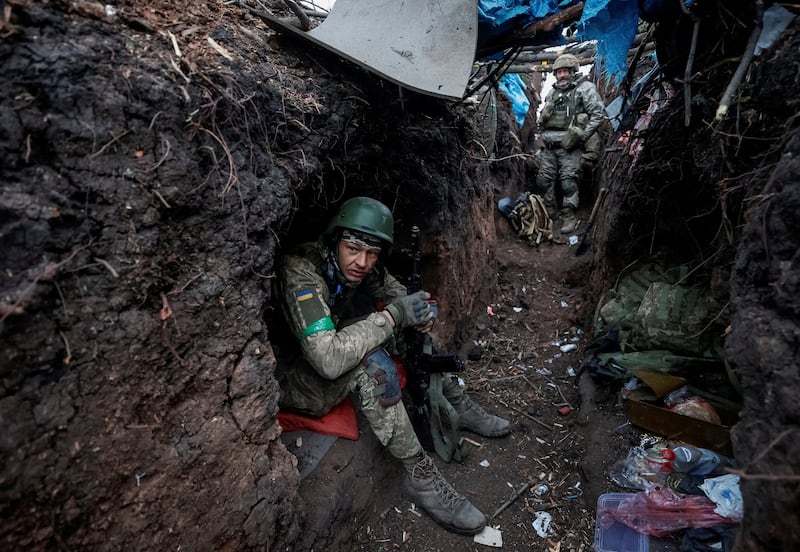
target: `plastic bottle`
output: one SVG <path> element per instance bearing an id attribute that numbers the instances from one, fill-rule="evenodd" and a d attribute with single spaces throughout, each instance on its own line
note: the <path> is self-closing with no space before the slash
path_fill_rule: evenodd
<path id="1" fill-rule="evenodd" d="M 718 454 L 710 450 L 689 445 L 682 445 L 663 450 L 663 457 L 670 462 L 671 467 L 673 471 L 690 475 L 709 475 L 722 473 L 725 467 L 732 466 L 734 462 L 729 458 Z"/>

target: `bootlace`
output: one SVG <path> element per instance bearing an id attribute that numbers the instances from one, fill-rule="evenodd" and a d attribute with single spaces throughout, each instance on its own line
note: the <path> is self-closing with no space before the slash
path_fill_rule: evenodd
<path id="1" fill-rule="evenodd" d="M 432 478 L 431 483 L 436 494 L 441 496 L 444 503 L 449 507 L 454 507 L 456 504 L 464 499 L 446 480 L 441 474 L 438 469 L 430 458 L 426 457 L 414 465 L 412 472 L 412 478 L 417 479 L 423 479 Z"/>

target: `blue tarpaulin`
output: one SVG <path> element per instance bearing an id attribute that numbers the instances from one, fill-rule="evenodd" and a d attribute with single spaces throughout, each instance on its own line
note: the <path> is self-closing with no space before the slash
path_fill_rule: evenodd
<path id="1" fill-rule="evenodd" d="M 639 19 L 639 0 L 586 0 L 581 19 L 578 24 L 578 38 L 587 41 L 597 41 L 597 59 L 601 61 L 605 77 L 618 84 L 627 70 L 627 54 L 635 38 Z M 574 0 L 478 0 L 479 45 L 514 30 L 520 30 L 534 22 L 548 17 L 577 2 Z M 665 0 L 642 0 L 654 13 L 658 13 L 659 7 Z M 556 44 L 552 35 L 541 36 L 543 43 Z M 692 0 L 687 0 L 686 4 L 693 4 Z"/>
<path id="2" fill-rule="evenodd" d="M 581 40 L 596 40 L 597 59 L 602 62 L 603 71 L 607 79 L 618 85 L 627 70 L 627 54 L 635 38 L 638 25 L 638 0 L 587 0 L 578 26 L 579 30 L 578 35 Z"/>
<path id="3" fill-rule="evenodd" d="M 559 5 L 570 2 L 560 2 L 556 0 L 478 0 L 478 25 L 479 43 L 488 43 L 494 38 L 516 29 L 523 29 L 534 21 L 543 19 L 559 11 Z"/>
<path id="4" fill-rule="evenodd" d="M 524 124 L 526 115 L 529 109 L 530 104 L 529 100 L 524 91 L 526 87 L 519 75 L 515 73 L 506 73 L 501 78 L 498 84 L 499 89 L 508 97 L 512 104 L 516 120 L 521 128 Z"/>

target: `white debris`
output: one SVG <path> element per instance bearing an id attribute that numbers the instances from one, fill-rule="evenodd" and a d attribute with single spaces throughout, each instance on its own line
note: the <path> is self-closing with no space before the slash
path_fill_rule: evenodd
<path id="1" fill-rule="evenodd" d="M 537 534 L 542 538 L 550 536 L 551 529 L 550 525 L 552 521 L 552 515 L 545 511 L 540 511 L 535 513 L 535 518 L 532 525 Z"/>
<path id="2" fill-rule="evenodd" d="M 502 538 L 502 534 L 500 530 L 487 525 L 482 531 L 474 536 L 474 542 L 480 544 L 491 547 L 502 548 L 503 544 Z"/>
<path id="3" fill-rule="evenodd" d="M 485 467 L 483 468 L 489 467 L 490 464 L 487 459 L 486 461 L 485 459 L 478 464 L 482 467 Z"/>
<path id="4" fill-rule="evenodd" d="M 569 352 L 577 349 L 577 345 L 573 343 L 572 343 L 564 345 L 560 346 L 560 350 L 563 352 Z"/>

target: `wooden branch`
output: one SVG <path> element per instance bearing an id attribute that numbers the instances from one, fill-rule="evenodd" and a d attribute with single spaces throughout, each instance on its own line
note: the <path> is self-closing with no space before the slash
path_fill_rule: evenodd
<path id="1" fill-rule="evenodd" d="M 633 75 L 641 57 L 646 50 L 647 46 L 650 42 L 655 29 L 655 24 L 650 24 L 648 30 L 643 35 L 637 46 L 635 40 L 636 49 L 631 61 L 628 65 L 628 69 L 623 79 L 621 86 L 623 95 L 626 99 L 628 97 L 633 80 Z"/>
<path id="2" fill-rule="evenodd" d="M 289 8 L 298 18 L 300 22 L 300 27 L 303 31 L 307 31 L 311 29 L 309 17 L 301 7 L 293 0 L 284 0 L 284 2 Z"/>
<path id="3" fill-rule="evenodd" d="M 723 95 L 716 112 L 715 120 L 720 121 L 726 116 L 733 97 L 737 90 L 746 72 L 753 57 L 756 44 L 763 26 L 763 0 L 757 0 L 756 4 L 757 22 L 752 31 L 746 47 L 741 59 L 738 67 L 727 87 Z"/>
<path id="4" fill-rule="evenodd" d="M 693 68 L 693 63 L 696 51 L 697 42 L 699 34 L 700 20 L 699 18 L 694 18 L 694 22 L 691 46 L 684 74 L 684 110 L 685 108 L 684 124 L 687 128 L 690 124 L 691 118 L 691 84 Z"/>
<path id="5" fill-rule="evenodd" d="M 493 519 L 501 513 L 511 505 L 515 501 L 532 487 L 534 483 L 532 482 L 528 482 L 519 489 L 507 500 L 493 513 L 489 520 Z"/>
<path id="6" fill-rule="evenodd" d="M 549 17 L 536 22 L 524 29 L 511 31 L 497 38 L 491 43 L 484 46 L 476 51 L 476 60 L 514 46 L 523 46 L 527 44 L 533 45 L 537 43 L 534 40 L 535 36 L 540 33 L 551 31 L 560 25 L 578 20 L 581 17 L 584 6 L 584 2 L 580 2 Z"/>

